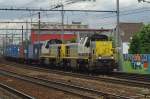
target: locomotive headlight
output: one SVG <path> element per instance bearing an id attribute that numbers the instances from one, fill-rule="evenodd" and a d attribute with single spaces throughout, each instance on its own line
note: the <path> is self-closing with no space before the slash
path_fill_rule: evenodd
<path id="1" fill-rule="evenodd" d="M 102 57 L 98 57 L 98 59 L 102 59 Z"/>
<path id="2" fill-rule="evenodd" d="M 114 57 L 111 57 L 111 59 L 114 59 Z"/>

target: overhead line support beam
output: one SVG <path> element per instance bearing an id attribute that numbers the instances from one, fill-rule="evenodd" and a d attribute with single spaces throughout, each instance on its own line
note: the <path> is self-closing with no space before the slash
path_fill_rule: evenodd
<path id="1" fill-rule="evenodd" d="M 35 9 L 21 8 L 0 8 L 0 11 L 54 11 L 54 12 L 58 11 L 59 12 L 63 10 L 59 10 L 45 9 Z M 115 13 L 118 11 L 110 10 L 64 10 L 62 11 L 69 12 L 105 12 L 108 13 L 106 12 L 111 13 Z"/>

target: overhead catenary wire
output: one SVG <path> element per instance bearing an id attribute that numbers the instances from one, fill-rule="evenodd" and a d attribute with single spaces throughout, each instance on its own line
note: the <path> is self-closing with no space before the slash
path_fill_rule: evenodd
<path id="1" fill-rule="evenodd" d="M 122 13 L 130 13 L 130 12 L 132 13 L 133 12 L 135 13 L 135 11 L 138 11 L 139 12 L 139 10 L 142 10 L 142 11 L 144 10 L 144 11 L 147 11 L 148 10 L 148 8 L 143 8 L 143 9 L 134 9 L 134 10 L 130 10 L 130 11 L 121 11 L 121 15 L 122 15 Z M 100 19 L 109 18 L 109 17 L 114 17 L 114 15 L 111 15 L 111 16 L 101 17 Z M 32 15 L 36 15 L 37 13 Z M 47 14 L 47 16 L 51 14 Z M 88 11 L 87 11 L 88 14 Z M 141 11 L 140 11 L 141 12 Z"/>
<path id="2" fill-rule="evenodd" d="M 32 17 L 31 16 L 31 15 L 27 16 L 23 15 L 24 18 L 28 17 Z M 106 16 L 112 13 L 108 13 L 103 15 L 105 16 L 106 15 Z M 36 16 L 37 14 L 38 13 L 34 14 L 32 16 Z M 48 17 L 50 14 L 47 14 Z M 129 7 L 125 7 L 123 8 L 127 8 Z M 121 9 L 122 9 L 122 8 L 121 7 Z M 143 8 L 142 7 L 142 9 L 143 9 Z M 131 9 L 130 8 L 130 10 L 131 10 Z M 133 8 L 133 10 L 134 10 L 134 9 Z M 30 12 L 31 12 L 31 11 L 30 10 Z M 87 11 L 87 13 L 88 13 L 88 12 Z M 44 16 L 44 15 L 43 14 L 43 16 Z M 21 16 L 21 18 L 22 18 L 22 17 Z"/>
<path id="3" fill-rule="evenodd" d="M 135 9 L 130 11 L 121 11 L 121 14 L 120 14 L 121 16 L 127 16 L 127 15 L 138 14 L 138 13 L 143 13 L 143 9 L 148 9 L 148 7 L 147 8 L 146 7 L 145 8 L 142 8 L 142 9 L 140 8 L 139 9 Z M 112 18 L 112 17 L 115 17 L 115 15 L 107 16 L 106 17 L 99 17 L 99 20 L 102 20 L 102 19 Z M 144 10 L 144 12 L 148 10 Z M 48 12 L 48 11 L 44 11 L 44 12 Z M 47 14 L 47 18 L 48 18 L 48 14 Z M 142 10 L 142 11 L 139 11 L 139 10 Z M 88 12 L 85 12 L 85 13 L 88 13 Z M 136 10 L 138 10 L 138 12 Z M 31 12 L 30 10 L 29 12 Z"/>
<path id="4" fill-rule="evenodd" d="M 147 11 L 150 11 L 149 9 L 145 9 L 141 10 L 140 11 L 138 10 L 134 10 L 126 12 L 122 12 L 121 11 L 120 16 L 125 16 L 135 14 L 143 13 Z M 101 17 L 100 20 L 105 19 L 111 18 L 116 16 L 114 15 L 109 15 L 111 16 Z"/>
<path id="5" fill-rule="evenodd" d="M 144 13 L 146 11 L 150 11 L 150 10 L 146 9 L 145 10 L 137 11 L 139 10 L 132 12 L 121 13 L 120 16 L 124 16 L 133 14 Z M 107 17 L 102 17 L 105 18 L 111 18 L 115 16 L 109 16 Z M 102 20 L 102 18 L 99 19 Z M 15 29 L 18 30 L 20 29 Z M 10 28 L 9 30 L 11 30 Z M 14 28 L 13 30 L 15 30 Z M 10 21 L 10 23 L 11 23 L 11 22 Z M 23 21 L 23 23 L 24 23 L 24 22 Z M 29 21 L 29 23 L 30 23 L 30 22 Z"/>
<path id="6" fill-rule="evenodd" d="M 128 7 L 127 5 L 126 9 Z M 65 1 L 67 0 L 63 0 Z M 34 1 L 35 0 L 33 0 L 33 1 Z M 29 17 L 30 17 L 30 16 L 29 15 Z"/>
<path id="7" fill-rule="evenodd" d="M 121 12 L 120 16 L 121 15 L 122 16 L 134 14 L 143 13 L 146 11 L 150 11 L 149 9 L 145 9 L 141 10 L 135 9 L 137 10 L 127 11 Z M 0 22 L 1 23 L 27 23 L 22 21 L 20 22 L 19 22 L 15 21 L 17 22 L 7 21 L 2 21 L 4 22 Z M 101 20 L 102 19 L 108 18 L 115 17 L 115 15 L 111 15 L 111 16 L 102 17 L 98 18 Z M 29 23 L 39 23 L 35 21 L 36 22 L 26 22 Z M 48 22 L 42 22 L 45 23 L 50 23 Z"/>

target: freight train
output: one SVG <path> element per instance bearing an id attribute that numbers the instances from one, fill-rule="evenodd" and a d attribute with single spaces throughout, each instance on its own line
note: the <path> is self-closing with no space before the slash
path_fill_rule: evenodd
<path id="1" fill-rule="evenodd" d="M 45 41 L 45 44 L 35 45 L 27 45 L 29 46 L 25 49 L 24 50 L 24 58 L 20 58 L 24 61 L 24 63 L 31 63 L 46 64 L 49 66 L 54 66 L 62 68 L 69 68 L 73 70 L 78 70 L 93 71 L 110 72 L 117 68 L 116 66 L 115 47 L 114 49 L 112 40 L 109 40 L 109 37 L 105 35 L 99 34 L 94 34 L 94 35 L 87 37 L 81 38 L 79 42 L 77 43 L 62 43 L 62 41 L 60 40 L 51 40 Z M 10 49 L 9 45 L 7 48 L 6 46 L 6 51 L 4 55 L 7 58 L 16 59 L 21 57 L 18 57 L 21 55 L 17 54 L 19 56 L 15 58 L 13 57 L 17 55 L 9 54 L 10 53 L 14 53 L 14 50 L 8 50 Z M 19 47 L 14 48 L 18 50 L 15 51 L 15 53 L 20 52 Z"/>

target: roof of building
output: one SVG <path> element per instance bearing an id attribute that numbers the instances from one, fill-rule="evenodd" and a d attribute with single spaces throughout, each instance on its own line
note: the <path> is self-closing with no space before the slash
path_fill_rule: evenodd
<path id="1" fill-rule="evenodd" d="M 111 29 L 64 29 L 64 31 L 71 31 L 76 32 L 80 31 L 91 32 L 109 32 L 113 30 Z M 40 29 L 40 31 L 62 31 L 62 29 Z M 39 31 L 39 29 L 32 29 L 32 31 Z"/>
<path id="2" fill-rule="evenodd" d="M 143 26 L 143 23 L 120 23 L 120 27 L 121 35 L 120 33 L 122 41 L 123 42 L 129 42 L 131 37 L 134 35 L 132 34 L 139 32 Z"/>
<path id="3" fill-rule="evenodd" d="M 61 34 L 45 34 L 39 35 L 39 39 L 38 36 L 38 34 L 32 33 L 31 36 L 31 41 L 33 45 L 34 43 L 38 42 L 38 39 L 40 41 L 44 41 L 52 39 L 57 39 L 61 40 L 62 36 Z M 64 40 L 71 40 L 77 37 L 76 36 L 75 34 L 64 34 L 63 37 Z"/>

